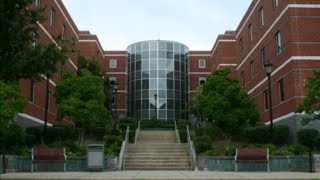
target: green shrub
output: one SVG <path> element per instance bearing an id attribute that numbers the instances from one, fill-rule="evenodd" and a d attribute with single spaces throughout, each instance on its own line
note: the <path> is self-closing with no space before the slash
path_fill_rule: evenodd
<path id="1" fill-rule="evenodd" d="M 211 125 L 209 125 L 205 132 L 206 132 L 206 134 L 210 137 L 211 141 L 218 140 L 216 139 L 221 139 L 222 135 L 221 129 L 215 126 Z"/>
<path id="2" fill-rule="evenodd" d="M 179 129 L 179 135 L 181 143 L 187 143 L 187 133 L 186 129 Z"/>
<path id="3" fill-rule="evenodd" d="M 276 149 L 275 152 L 274 150 L 272 155 L 279 155 L 288 156 L 292 156 L 295 154 L 289 150 L 284 148 L 279 148 L 281 149 Z"/>
<path id="4" fill-rule="evenodd" d="M 206 134 L 206 128 L 204 127 L 199 127 L 195 128 L 195 133 L 197 137 L 205 136 Z"/>
<path id="5" fill-rule="evenodd" d="M 106 129 L 103 127 L 96 127 L 95 129 L 94 127 L 93 134 L 95 136 L 96 140 L 103 140 L 103 138 L 106 134 Z"/>
<path id="6" fill-rule="evenodd" d="M 118 136 L 110 135 L 106 137 L 105 138 L 105 155 L 108 156 L 112 156 L 119 155 L 121 149 L 122 143 L 123 141 L 121 136 Z"/>
<path id="7" fill-rule="evenodd" d="M 211 142 L 209 138 L 210 137 L 204 136 L 199 136 L 201 137 L 196 137 L 194 143 L 195 148 L 197 153 L 202 153 L 206 151 L 211 149 Z"/>
<path id="8" fill-rule="evenodd" d="M 266 143 L 270 143 L 272 140 L 272 143 L 280 145 L 285 144 L 287 143 L 289 132 L 289 127 L 285 125 L 277 125 L 273 127 L 273 138 L 271 138 L 270 133 L 270 126 L 262 125 L 264 126 L 260 126 L 247 128 L 246 133 L 245 132 L 247 139 L 248 137 L 249 142 L 254 143 L 262 143 L 260 144 Z"/>
<path id="9" fill-rule="evenodd" d="M 237 147 L 239 146 L 235 144 L 231 144 L 227 150 L 226 148 L 225 155 L 228 156 L 235 156 Z"/>
<path id="10" fill-rule="evenodd" d="M 299 143 L 309 148 L 312 150 L 318 146 L 318 142 L 319 134 L 318 130 L 314 129 L 301 129 L 301 130 L 297 132 L 298 138 Z"/>
<path id="11" fill-rule="evenodd" d="M 276 125 L 275 127 L 274 125 L 273 139 L 273 143 L 279 145 L 287 144 L 288 140 L 289 132 L 289 127 L 286 125 Z"/>
<path id="12" fill-rule="evenodd" d="M 221 156 L 221 155 L 218 151 L 212 150 L 208 150 L 204 152 L 204 155 L 207 156 Z"/>

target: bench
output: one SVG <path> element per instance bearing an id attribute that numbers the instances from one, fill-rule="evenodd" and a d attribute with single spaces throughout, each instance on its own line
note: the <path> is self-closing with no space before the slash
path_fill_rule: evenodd
<path id="1" fill-rule="evenodd" d="M 235 170 L 237 173 L 238 169 L 238 164 L 241 163 L 266 163 L 267 165 L 267 170 L 269 173 L 269 149 L 267 148 L 238 148 L 236 149 L 235 162 Z"/>
<path id="2" fill-rule="evenodd" d="M 31 172 L 33 172 L 33 164 L 40 163 L 63 163 L 64 165 L 64 173 L 66 170 L 66 160 L 65 149 L 63 148 L 56 148 L 38 147 L 33 147 L 32 150 L 32 159 L 31 168 Z"/>

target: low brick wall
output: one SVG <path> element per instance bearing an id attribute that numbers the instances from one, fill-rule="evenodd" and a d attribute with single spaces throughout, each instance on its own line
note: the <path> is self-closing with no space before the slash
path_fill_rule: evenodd
<path id="1" fill-rule="evenodd" d="M 8 159 L 8 167 L 7 171 L 10 172 L 30 172 L 31 170 L 31 157 L 21 156 L 15 156 L 9 155 L 5 157 L 9 158 Z M 85 157 L 67 157 L 66 170 L 67 171 L 88 171 L 87 166 L 87 157 L 83 156 Z M 35 172 L 40 171 L 63 171 L 63 164 L 48 164 L 42 163 L 44 164 L 34 164 L 34 170 Z M 104 166 L 104 171 L 114 171 L 118 170 L 118 157 L 105 157 Z"/>
<path id="2" fill-rule="evenodd" d="M 269 165 L 270 171 L 276 172 L 279 171 L 303 172 L 309 172 L 309 156 L 271 156 L 269 159 Z M 233 156 L 221 157 L 198 156 L 198 169 L 205 171 L 235 171 L 235 162 Z M 267 171 L 267 164 L 255 163 L 246 164 L 248 163 L 238 164 L 238 171 Z M 318 167 L 319 171 L 320 154 L 315 162 L 319 164 L 313 164 Z"/>

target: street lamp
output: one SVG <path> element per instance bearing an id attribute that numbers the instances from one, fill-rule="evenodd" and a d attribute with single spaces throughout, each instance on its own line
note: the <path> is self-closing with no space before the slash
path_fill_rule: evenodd
<path id="1" fill-rule="evenodd" d="M 155 104 L 155 119 L 157 119 L 157 94 L 154 94 Z"/>
<path id="2" fill-rule="evenodd" d="M 264 65 L 264 69 L 268 78 L 268 86 L 269 102 L 269 112 L 270 128 L 270 132 L 271 138 L 273 141 L 273 122 L 272 107 L 272 103 L 271 86 L 271 78 L 272 68 L 272 64 L 270 63 L 265 63 Z"/>

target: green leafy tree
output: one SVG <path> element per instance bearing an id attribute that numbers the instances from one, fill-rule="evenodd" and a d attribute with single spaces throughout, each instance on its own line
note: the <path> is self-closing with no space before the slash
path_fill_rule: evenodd
<path id="1" fill-rule="evenodd" d="M 82 69 L 85 69 L 89 71 L 95 76 L 102 77 L 104 75 L 104 71 L 99 63 L 97 59 L 93 58 L 90 59 L 82 56 L 79 56 L 78 59 L 78 74 L 80 73 Z"/>
<path id="2" fill-rule="evenodd" d="M 16 129 L 15 133 L 12 129 L 16 126 L 14 120 L 13 122 L 14 117 L 17 113 L 22 111 L 23 108 L 26 104 L 27 103 L 25 99 L 20 95 L 20 91 L 18 83 L 13 83 L 7 82 L 0 80 L 0 134 L 0 142 L 2 146 L 2 150 L 5 151 L 5 149 L 10 147 L 10 144 L 14 143 L 18 143 L 17 138 L 13 139 L 17 142 L 9 142 L 8 139 L 12 140 L 12 137 L 11 139 L 13 133 L 17 136 L 23 132 L 21 129 L 16 128 Z M 2 152 L 3 155 L 6 152 Z M 3 158 L 4 160 L 4 155 Z"/>
<path id="3" fill-rule="evenodd" d="M 80 74 L 80 76 L 74 76 L 69 73 L 64 75 L 61 80 L 57 83 L 54 95 L 56 99 L 57 109 L 57 119 L 60 120 L 67 116 L 71 117 L 77 128 L 81 129 L 78 140 L 79 144 L 82 145 L 84 134 L 85 129 L 89 131 L 97 127 L 98 124 L 101 127 L 106 127 L 111 124 L 110 119 L 111 120 L 110 112 L 106 109 L 104 105 L 105 97 L 103 90 L 103 83 L 100 77 L 91 75 L 93 74 L 87 70 L 83 69 Z"/>
<path id="4" fill-rule="evenodd" d="M 320 110 L 320 71 L 318 70 L 316 71 L 315 69 L 314 74 L 314 75 L 308 78 L 305 88 L 308 90 L 307 94 L 304 98 L 302 104 L 301 104 L 297 107 L 296 112 L 302 113 L 300 112 L 305 112 L 308 114 L 315 115 L 314 118 L 310 119 L 310 118 L 304 120 L 305 124 L 312 120 L 320 120 L 320 114 L 318 113 Z"/>
<path id="5" fill-rule="evenodd" d="M 223 135 L 226 140 L 226 147 L 228 150 L 228 145 L 231 139 L 232 135 L 236 133 L 245 127 L 250 125 L 254 125 L 258 122 L 259 118 L 259 114 L 257 110 L 255 102 L 248 95 L 241 87 L 238 80 L 229 78 L 228 75 L 230 73 L 230 69 L 221 69 L 223 70 L 218 70 L 209 75 L 206 82 L 197 91 L 196 96 L 193 101 L 191 106 L 191 110 L 199 115 L 203 118 L 207 119 L 222 130 Z"/>

